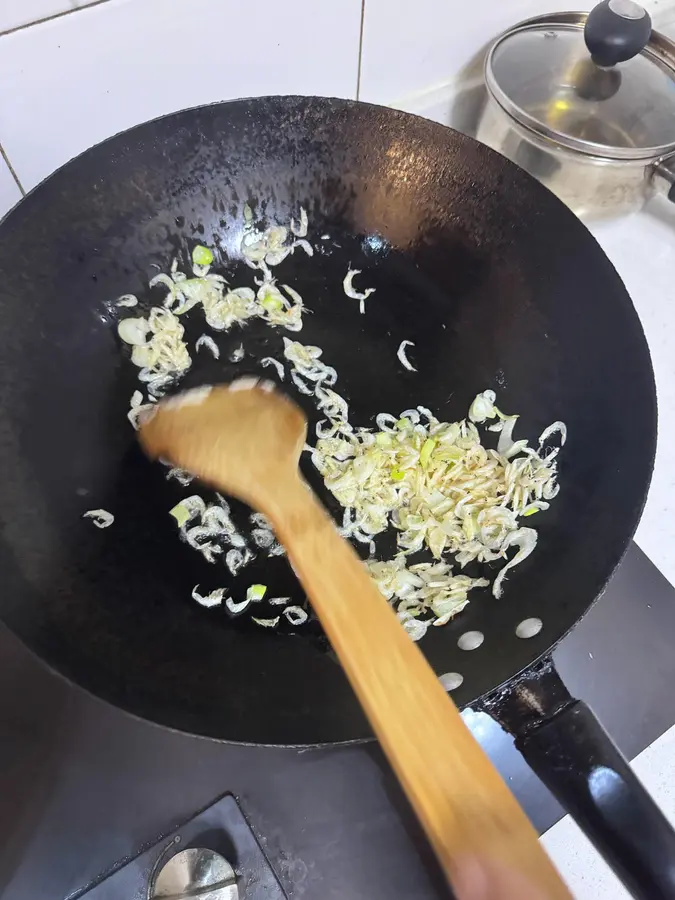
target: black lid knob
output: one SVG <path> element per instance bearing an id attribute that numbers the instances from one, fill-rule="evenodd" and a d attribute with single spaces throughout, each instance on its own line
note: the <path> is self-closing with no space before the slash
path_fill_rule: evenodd
<path id="1" fill-rule="evenodd" d="M 645 10 L 632 0 L 603 0 L 588 13 L 584 33 L 585 42 L 595 65 L 608 68 L 636 56 L 648 43 L 652 28 L 651 18 Z"/>

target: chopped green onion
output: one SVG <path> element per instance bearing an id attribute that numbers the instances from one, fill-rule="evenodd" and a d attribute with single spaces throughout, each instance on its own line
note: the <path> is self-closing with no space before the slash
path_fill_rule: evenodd
<path id="1" fill-rule="evenodd" d="M 283 610 L 283 614 L 290 623 L 291 625 L 298 626 L 303 624 L 307 621 L 308 617 L 307 613 L 299 606 L 288 606 Z"/>
<path id="2" fill-rule="evenodd" d="M 471 404 L 468 415 L 471 422 L 478 423 L 483 423 L 486 419 L 490 419 L 494 418 L 496 413 L 494 403 L 496 396 L 493 391 L 487 390 L 477 395 Z"/>
<path id="3" fill-rule="evenodd" d="M 201 606 L 209 608 L 221 605 L 223 597 L 226 592 L 226 589 L 222 588 L 217 589 L 203 596 L 199 591 L 199 584 L 196 584 L 192 592 L 192 598 L 196 600 Z"/>
<path id="4" fill-rule="evenodd" d="M 98 528 L 102 529 L 110 526 L 114 521 L 114 515 L 103 509 L 97 509 L 95 510 L 89 510 L 83 514 L 83 518 L 87 518 L 92 519 L 94 525 Z"/>
<path id="5" fill-rule="evenodd" d="M 524 517 L 528 517 L 533 515 L 540 511 L 538 507 L 532 507 L 530 508 L 525 510 L 522 514 Z"/>
<path id="6" fill-rule="evenodd" d="M 201 245 L 194 246 L 192 253 L 192 261 L 194 265 L 203 266 L 210 266 L 213 262 L 214 257 L 212 251 L 208 248 Z"/>
<path id="7" fill-rule="evenodd" d="M 252 601 L 259 601 L 263 599 L 267 590 L 267 586 L 260 584 L 252 584 L 248 589 L 246 595 L 247 600 Z"/>
<path id="8" fill-rule="evenodd" d="M 181 501 L 168 512 L 174 517 L 179 527 L 183 527 L 190 518 L 190 511 L 186 505 Z"/>
<path id="9" fill-rule="evenodd" d="M 462 528 L 467 540 L 472 542 L 478 533 L 477 515 L 473 514 L 465 517 L 462 522 Z"/>
<path id="10" fill-rule="evenodd" d="M 427 467 L 434 449 L 438 442 L 430 437 L 429 439 L 425 440 L 420 452 L 420 462 L 423 468 Z"/>
<path id="11" fill-rule="evenodd" d="M 270 628 L 274 628 L 278 625 L 280 620 L 280 616 L 277 616 L 273 618 L 261 618 L 251 617 L 251 621 L 263 627 Z"/>
<path id="12" fill-rule="evenodd" d="M 276 311 L 283 309 L 283 305 L 282 301 L 277 298 L 273 296 L 267 296 L 261 300 L 261 306 L 266 310 L 271 312 Z"/>
<path id="13" fill-rule="evenodd" d="M 391 472 L 391 476 L 392 480 L 396 481 L 400 481 L 404 479 L 405 475 L 405 471 L 398 468 L 394 468 Z"/>
<path id="14" fill-rule="evenodd" d="M 396 429 L 402 430 L 406 428 L 410 425 L 410 420 L 404 417 L 403 417 L 397 421 L 395 425 Z"/>
<path id="15" fill-rule="evenodd" d="M 463 458 L 465 454 L 465 451 L 455 446 L 443 446 L 443 448 L 437 453 L 435 458 L 439 461 L 448 462 L 454 462 Z"/>

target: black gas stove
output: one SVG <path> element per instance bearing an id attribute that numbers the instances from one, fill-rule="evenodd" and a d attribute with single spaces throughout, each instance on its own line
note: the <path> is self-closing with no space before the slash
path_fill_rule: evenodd
<path id="1" fill-rule="evenodd" d="M 0 893 L 1 900 L 64 900 L 84 895 L 90 900 L 146 900 L 148 877 L 174 847 L 216 843 L 238 872 L 241 900 L 284 896 L 320 900 L 416 898 L 422 900 L 449 896 L 429 849 L 377 745 L 370 743 L 333 749 L 299 750 L 226 745 L 173 733 L 138 720 L 105 705 L 50 673 L 5 630 L 0 631 Z M 571 691 L 591 704 L 627 756 L 633 757 L 675 722 L 675 656 L 671 650 L 675 625 L 675 590 L 634 545 L 609 587 L 578 628 L 563 641 L 555 655 L 556 665 Z M 485 714 L 467 710 L 464 717 L 540 831 L 549 828 L 563 812 L 513 749 L 511 739 Z"/>

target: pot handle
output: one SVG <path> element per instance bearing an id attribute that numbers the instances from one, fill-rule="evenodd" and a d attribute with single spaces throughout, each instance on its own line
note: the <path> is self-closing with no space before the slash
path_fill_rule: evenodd
<path id="1" fill-rule="evenodd" d="M 665 195 L 670 202 L 675 202 L 675 155 L 671 155 L 660 160 L 652 164 L 649 170 L 652 188 L 658 193 Z"/>
<path id="2" fill-rule="evenodd" d="M 637 55 L 646 45 L 650 38 L 652 27 L 651 19 L 647 11 L 632 0 L 603 0 L 589 12 L 584 29 L 584 39 L 593 61 L 599 67 L 610 68 Z"/>
<path id="3" fill-rule="evenodd" d="M 532 769 L 572 816 L 634 897 L 643 900 L 675 900 L 675 832 L 592 711 L 586 704 L 571 697 L 550 660 L 540 666 L 486 704 L 486 710 L 515 737 L 516 746 Z"/>

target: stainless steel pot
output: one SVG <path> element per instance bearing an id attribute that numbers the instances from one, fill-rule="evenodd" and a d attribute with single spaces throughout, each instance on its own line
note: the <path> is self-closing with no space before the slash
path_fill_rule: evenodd
<path id="1" fill-rule="evenodd" d="M 528 19 L 497 38 L 486 57 L 485 76 L 488 98 L 479 121 L 476 136 L 542 181 L 583 219 L 597 219 L 637 210 L 658 190 L 675 202 L 675 44 L 652 30 L 649 14 L 630 0 L 604 0 L 589 13 L 565 12 Z"/>

